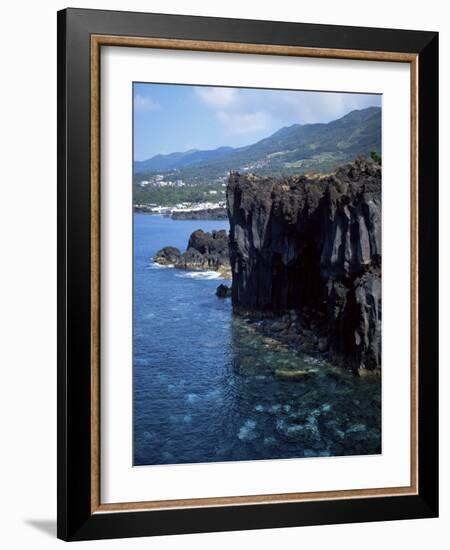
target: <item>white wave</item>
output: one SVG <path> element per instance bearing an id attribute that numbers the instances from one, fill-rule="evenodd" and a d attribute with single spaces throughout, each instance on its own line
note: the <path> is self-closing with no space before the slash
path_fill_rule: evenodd
<path id="1" fill-rule="evenodd" d="M 151 262 L 148 266 L 149 269 L 158 269 L 173 268 L 175 267 L 174 264 L 160 264 L 155 262 Z"/>
<path id="2" fill-rule="evenodd" d="M 177 277 L 184 278 L 188 278 L 196 280 L 210 280 L 221 279 L 222 277 L 220 273 L 216 271 L 191 271 L 187 272 L 183 272 L 175 276 Z"/>

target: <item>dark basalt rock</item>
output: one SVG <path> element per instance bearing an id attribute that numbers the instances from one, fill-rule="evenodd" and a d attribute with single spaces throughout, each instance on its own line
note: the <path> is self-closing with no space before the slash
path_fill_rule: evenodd
<path id="1" fill-rule="evenodd" d="M 229 241 L 227 232 L 224 230 L 214 231 L 205 233 L 201 230 L 197 230 L 191 234 L 188 244 L 187 254 L 192 249 L 202 254 L 210 269 L 217 269 L 223 265 L 229 264 Z"/>
<path id="2" fill-rule="evenodd" d="M 157 252 L 153 259 L 157 263 L 164 265 L 174 265 L 179 262 L 181 257 L 181 253 L 178 248 L 170 246 L 166 246 Z"/>
<path id="3" fill-rule="evenodd" d="M 151 207 L 147 205 L 133 205 L 133 208 L 134 212 L 139 213 L 145 213 L 152 214 L 153 212 L 152 207 Z"/>
<path id="4" fill-rule="evenodd" d="M 191 234 L 186 250 L 183 254 L 173 247 L 165 247 L 156 253 L 154 260 L 155 262 L 163 264 L 173 264 L 176 268 L 190 270 L 212 270 L 219 271 L 225 276 L 229 276 L 230 270 L 228 239 L 228 235 L 225 230 L 221 230 L 209 232 L 204 232 L 200 229 Z M 168 256 L 175 261 L 166 261 Z"/>
<path id="5" fill-rule="evenodd" d="M 381 166 L 359 157 L 354 163 L 342 167 L 332 174 L 318 177 L 298 176 L 281 179 L 231 172 L 227 189 L 227 201 L 230 224 L 230 259 L 233 278 L 232 299 L 234 312 L 263 316 L 280 315 L 289 310 L 297 311 L 304 326 L 314 328 L 320 337 L 312 342 L 333 360 L 338 361 L 355 370 L 379 370 L 381 364 Z"/>
<path id="6" fill-rule="evenodd" d="M 216 292 L 216 296 L 220 298 L 226 298 L 231 297 L 231 287 L 228 286 L 223 284 L 221 284 L 217 287 Z"/>
<path id="7" fill-rule="evenodd" d="M 172 211 L 171 217 L 176 220 L 227 220 L 227 208 L 209 208 L 207 209 L 198 210 L 194 210 Z"/>

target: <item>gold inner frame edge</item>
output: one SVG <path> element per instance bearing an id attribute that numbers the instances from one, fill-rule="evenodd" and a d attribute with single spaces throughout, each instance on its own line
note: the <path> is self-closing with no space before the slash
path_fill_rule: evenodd
<path id="1" fill-rule="evenodd" d="M 90 241 L 91 263 L 91 425 L 91 513 L 192 508 L 275 503 L 386 497 L 418 494 L 418 188 L 418 55 L 409 53 L 340 49 L 209 41 L 133 37 L 109 35 L 91 35 L 90 76 L 90 182 L 91 193 L 90 221 L 91 237 Z M 410 486 L 346 490 L 199 498 L 111 503 L 101 503 L 100 444 L 100 226 L 101 205 L 100 200 L 101 187 L 100 164 L 100 51 L 102 46 L 135 47 L 146 48 L 231 53 L 381 61 L 389 62 L 410 63 L 410 94 L 411 108 L 410 121 L 411 179 L 410 214 L 411 234 L 411 391 L 410 395 L 411 409 L 411 423 Z"/>

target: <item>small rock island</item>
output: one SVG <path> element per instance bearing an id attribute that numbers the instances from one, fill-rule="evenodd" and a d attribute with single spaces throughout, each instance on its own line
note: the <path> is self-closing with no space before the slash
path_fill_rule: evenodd
<path id="1" fill-rule="evenodd" d="M 229 248 L 229 238 L 227 232 L 223 230 L 208 232 L 201 230 L 197 230 L 191 234 L 186 251 L 181 253 L 179 249 L 171 246 L 167 246 L 158 251 L 153 259 L 157 263 L 163 265 L 171 265 L 179 269 L 202 271 L 206 270 L 217 271 L 225 278 L 231 278 Z"/>

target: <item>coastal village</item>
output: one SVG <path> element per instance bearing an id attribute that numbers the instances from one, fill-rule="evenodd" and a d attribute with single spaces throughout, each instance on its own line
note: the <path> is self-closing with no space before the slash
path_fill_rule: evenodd
<path id="1" fill-rule="evenodd" d="M 227 187 L 223 177 L 218 183 L 220 188 L 206 190 L 204 194 L 204 200 L 198 200 L 194 201 L 182 200 L 173 204 L 161 204 L 162 201 L 156 202 L 142 201 L 133 205 L 135 212 L 163 215 L 176 217 L 177 215 L 186 216 L 190 213 L 197 215 L 205 211 L 208 218 L 213 213 L 218 213 L 220 218 L 225 211 L 226 207 L 226 203 L 224 199 L 224 192 L 223 188 Z M 136 183 L 138 188 L 145 189 L 175 188 L 177 189 L 195 186 L 178 177 L 173 177 L 173 173 L 167 174 L 158 174 L 148 175 L 146 179 L 142 179 Z"/>
<path id="2" fill-rule="evenodd" d="M 173 206 L 163 206 L 152 203 L 148 204 L 134 204 L 134 211 L 137 212 L 170 216 L 176 215 L 180 213 L 196 213 L 216 211 L 218 214 L 226 209 L 226 201 L 220 201 L 218 202 L 203 202 L 199 203 L 183 202 L 177 204 Z"/>

